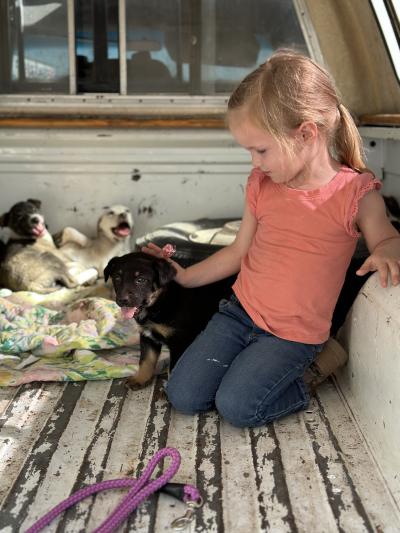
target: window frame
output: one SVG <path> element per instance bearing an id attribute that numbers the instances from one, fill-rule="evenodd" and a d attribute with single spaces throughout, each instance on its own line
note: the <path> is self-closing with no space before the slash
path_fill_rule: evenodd
<path id="1" fill-rule="evenodd" d="M 0 117 L 68 117 L 90 117 L 94 118 L 105 117 L 115 118 L 120 117 L 137 117 L 142 119 L 159 117 L 165 119 L 200 117 L 207 119 L 220 118 L 225 114 L 229 94 L 209 95 L 183 95 L 169 94 L 158 95 L 154 94 L 132 95 L 127 95 L 126 30 L 126 0 L 118 0 L 119 18 L 119 41 L 120 59 L 119 63 L 120 83 L 120 93 L 89 93 L 77 94 L 77 77 L 75 55 L 75 9 L 74 0 L 67 0 L 67 13 L 69 68 L 69 94 L 0 94 Z M 292 0 L 307 47 L 311 57 L 319 62 L 324 63 L 316 34 L 307 11 L 305 0 Z"/>
<path id="2" fill-rule="evenodd" d="M 379 28 L 383 40 L 397 80 L 400 84 L 400 23 L 399 19 L 400 15 L 400 0 L 370 0 L 370 4 Z"/>

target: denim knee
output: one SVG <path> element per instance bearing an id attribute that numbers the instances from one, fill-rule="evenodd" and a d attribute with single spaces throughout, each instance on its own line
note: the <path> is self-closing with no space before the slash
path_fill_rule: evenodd
<path id="1" fill-rule="evenodd" d="M 215 401 L 216 408 L 222 418 L 224 419 L 234 426 L 242 428 L 247 427 L 255 427 L 263 424 L 263 422 L 257 418 L 257 408 L 251 400 L 251 398 L 244 398 L 237 394 L 237 391 L 233 390 L 218 390 Z"/>
<path id="2" fill-rule="evenodd" d="M 262 399 L 256 400 L 256 395 L 241 395 L 234 389 L 219 389 L 216 396 L 215 403 L 216 408 L 222 418 L 223 418 L 235 427 L 246 428 L 258 427 L 270 423 L 279 418 L 306 408 L 309 402 L 309 396 L 303 384 L 304 393 L 304 397 L 296 402 L 282 409 L 282 406 L 277 405 L 276 400 L 272 401 L 266 396 Z"/>
<path id="3" fill-rule="evenodd" d="M 184 414 L 193 415 L 210 409 L 213 405 L 206 404 L 197 398 L 191 389 L 184 384 L 176 383 L 171 377 L 165 388 L 168 399 L 172 406 L 178 411 Z"/>

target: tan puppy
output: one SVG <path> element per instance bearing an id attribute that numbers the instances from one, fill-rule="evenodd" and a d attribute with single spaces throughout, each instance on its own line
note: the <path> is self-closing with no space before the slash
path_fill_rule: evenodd
<path id="1" fill-rule="evenodd" d="M 99 218 L 97 229 L 97 238 L 91 239 L 72 227 L 67 227 L 63 230 L 59 241 L 60 251 L 67 260 L 76 262 L 86 269 L 89 268 L 95 268 L 98 272 L 99 277 L 103 277 L 103 272 L 106 266 L 112 257 L 124 255 L 130 251 L 130 241 L 133 228 L 133 220 L 132 215 L 128 207 L 120 205 L 113 205 Z"/>

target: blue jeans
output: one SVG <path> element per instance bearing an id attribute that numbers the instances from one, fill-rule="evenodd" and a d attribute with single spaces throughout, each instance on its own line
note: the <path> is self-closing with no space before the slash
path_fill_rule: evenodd
<path id="1" fill-rule="evenodd" d="M 166 390 L 170 402 L 177 410 L 189 415 L 210 410 L 215 407 L 222 417 L 237 427 L 257 427 L 289 414 L 306 408 L 310 398 L 302 377 L 306 368 L 312 363 L 318 353 L 322 350 L 323 344 L 307 344 L 281 339 L 256 326 L 240 304 L 235 295 L 229 300 L 221 300 L 218 311 L 212 318 L 206 328 L 187 349 L 174 367 L 167 385 Z"/>

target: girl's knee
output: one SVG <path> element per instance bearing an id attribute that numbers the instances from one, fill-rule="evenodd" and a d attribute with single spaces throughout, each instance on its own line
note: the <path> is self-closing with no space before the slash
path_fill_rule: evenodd
<path id="1" fill-rule="evenodd" d="M 217 410 L 222 418 L 229 422 L 233 426 L 242 428 L 249 427 L 256 427 L 261 425 L 265 422 L 259 420 L 257 416 L 257 410 L 250 398 L 238 397 L 237 391 L 233 390 L 219 390 L 216 396 L 215 403 Z"/>
<path id="2" fill-rule="evenodd" d="M 270 400 L 266 397 L 258 403 L 255 399 L 255 395 L 247 395 L 244 397 L 237 394 L 237 391 L 233 390 L 220 389 L 217 393 L 215 403 L 217 409 L 221 417 L 234 426 L 242 428 L 252 428 L 262 426 L 273 422 L 292 413 L 305 409 L 308 405 L 309 397 L 297 398 L 291 402 L 290 399 L 282 403 Z"/>
<path id="3" fill-rule="evenodd" d="M 209 410 L 212 406 L 211 406 L 193 393 L 193 390 L 186 382 L 180 383 L 175 379 L 171 379 L 172 375 L 166 386 L 166 393 L 169 401 L 176 410 L 184 414 L 193 415 L 203 411 Z"/>

